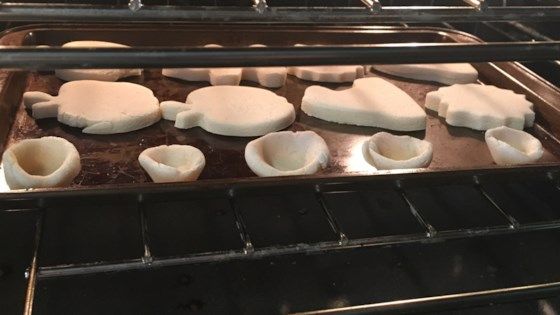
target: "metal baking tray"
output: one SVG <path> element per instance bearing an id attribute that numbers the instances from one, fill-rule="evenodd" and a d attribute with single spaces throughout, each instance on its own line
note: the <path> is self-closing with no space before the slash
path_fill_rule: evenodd
<path id="1" fill-rule="evenodd" d="M 71 187 L 54 191 L 93 188 L 137 187 L 151 181 L 137 161 L 138 154 L 146 148 L 163 144 L 188 144 L 197 147 L 206 155 L 206 166 L 197 182 L 172 185 L 198 185 L 202 183 L 233 183 L 259 180 L 246 165 L 244 158 L 244 148 L 253 138 L 226 137 L 212 134 L 199 128 L 186 130 L 176 129 L 170 121 L 162 120 L 154 125 L 134 132 L 112 135 L 86 135 L 79 129 L 66 126 L 53 119 L 34 120 L 20 102 L 25 91 L 40 91 L 56 95 L 63 81 L 55 77 L 52 72 L 9 72 L 0 93 L 0 152 L 17 141 L 51 135 L 66 138 L 75 145 L 81 155 L 82 169 Z M 213 43 L 229 46 L 245 46 L 257 43 L 273 46 L 297 44 L 356 44 L 426 42 L 475 42 L 480 40 L 468 34 L 439 28 L 367 27 L 290 27 L 214 26 L 176 25 L 172 27 L 141 25 L 134 26 L 65 24 L 25 26 L 3 32 L 0 37 L 0 45 L 45 45 L 56 46 L 72 40 L 99 40 L 112 41 L 134 46 L 198 46 Z M 427 130 L 419 132 L 398 133 L 426 139 L 434 145 L 433 161 L 427 169 L 376 172 L 362 157 L 361 146 L 365 139 L 383 129 L 337 124 L 310 117 L 298 110 L 306 87 L 319 84 L 336 90 L 352 84 L 330 84 L 310 82 L 289 76 L 284 87 L 272 90 L 279 95 L 286 97 L 296 108 L 297 120 L 288 130 L 313 130 L 325 139 L 330 149 L 332 160 L 327 168 L 310 177 L 381 175 L 397 172 L 430 172 L 446 170 L 484 169 L 500 167 L 494 164 L 484 141 L 484 132 L 449 126 L 433 112 L 428 111 Z M 517 63 L 479 63 L 474 65 L 480 73 L 479 78 L 482 84 L 491 84 L 525 94 L 535 104 L 536 122 L 528 131 L 544 142 L 545 154 L 537 165 L 560 165 L 560 91 Z M 189 82 L 162 77 L 160 69 L 146 69 L 142 76 L 122 79 L 146 86 L 152 90 L 160 101 L 170 100 L 183 101 L 192 90 L 210 85 L 204 82 Z M 371 73 L 385 78 L 407 92 L 422 107 L 426 93 L 436 90 L 441 84 L 404 79 L 378 73 Z M 242 85 L 259 86 L 250 82 L 242 82 Z M 7 192 L 9 187 L 3 186 L 0 192 Z"/>

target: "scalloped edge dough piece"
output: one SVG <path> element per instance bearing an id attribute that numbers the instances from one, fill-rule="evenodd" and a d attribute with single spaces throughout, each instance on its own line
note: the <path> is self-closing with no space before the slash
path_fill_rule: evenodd
<path id="1" fill-rule="evenodd" d="M 41 92 L 34 91 L 24 93 L 23 98 L 25 107 L 32 110 L 32 114 L 35 119 L 57 117 L 58 121 L 73 127 L 83 128 L 82 133 L 99 134 L 109 134 L 122 133 L 137 130 L 151 125 L 160 120 L 161 114 L 158 101 L 151 90 L 141 85 L 125 82 L 110 82 L 87 80 L 81 80 L 64 83 L 60 88 L 58 97 Z"/>
<path id="2" fill-rule="evenodd" d="M 59 78 L 66 81 L 85 80 L 112 81 L 116 81 L 122 78 L 133 76 L 139 76 L 143 73 L 141 69 L 55 69 L 55 75 Z M 131 48 L 129 46 L 116 43 L 103 41 L 72 41 L 62 45 L 63 48 Z"/>
<path id="3" fill-rule="evenodd" d="M 470 63 L 441 63 L 439 64 L 406 64 L 384 65 L 372 65 L 371 67 L 376 70 L 381 72 L 400 77 L 418 80 L 437 82 L 448 85 L 473 83 L 477 81 L 478 77 L 478 72 Z"/>
<path id="4" fill-rule="evenodd" d="M 195 90 L 188 95 L 185 103 L 173 101 L 162 102 L 161 107 L 164 119 L 175 120 L 175 128 L 186 129 L 200 127 L 211 133 L 228 136 L 250 137 L 259 136 L 286 128 L 295 121 L 295 107 L 284 98 L 266 89 L 242 86 L 211 86 Z"/>
<path id="5" fill-rule="evenodd" d="M 363 152 L 365 160 L 377 168 L 382 170 L 395 169 L 401 169 L 420 168 L 428 166 L 432 160 L 433 152 L 433 147 L 430 142 L 405 135 L 401 136 L 394 135 L 386 132 L 378 132 L 364 142 Z"/>
<path id="6" fill-rule="evenodd" d="M 260 177 L 277 176 L 306 175 L 313 174 L 326 167 L 330 158 L 329 150 L 326 143 L 322 137 L 312 131 L 303 131 L 299 132 L 285 131 L 268 134 L 252 141 L 248 143 L 245 149 L 245 159 L 250 169 Z"/>
<path id="7" fill-rule="evenodd" d="M 499 165 L 507 165 L 526 164 L 534 162 L 541 158 L 544 152 L 541 142 L 536 138 L 528 133 L 521 130 L 514 129 L 504 126 L 495 128 L 485 131 L 485 140 L 494 162 Z"/>
<path id="8" fill-rule="evenodd" d="M 192 146 L 186 145 L 160 145 L 160 146 L 148 148 L 141 152 L 138 158 L 140 164 L 154 182 L 158 183 L 175 182 L 184 182 L 197 180 L 205 166 L 205 158 L 203 153 L 198 149 Z"/>
<path id="9" fill-rule="evenodd" d="M 288 67 L 288 74 L 289 74 L 303 80 L 318 82 L 336 83 L 351 82 L 357 79 L 365 77 L 365 70 L 363 65 L 334 65 L 332 66 L 292 66 Z M 301 47 L 307 45 L 297 44 L 295 46 Z M 322 45 L 314 45 L 318 47 Z"/>
<path id="10" fill-rule="evenodd" d="M 3 154 L 2 158 L 4 171 L 7 184 L 12 189 L 44 188 L 68 186 L 79 173 L 81 169 L 80 157 L 78 152 L 74 145 L 65 139 L 50 136 L 37 139 L 29 139 L 23 140 L 9 147 Z"/>
<path id="11" fill-rule="evenodd" d="M 426 108 L 438 112 L 439 116 L 444 117 L 448 125 L 460 127 L 465 127 L 477 130 L 486 130 L 501 126 L 507 126 L 512 128 L 521 130 L 525 127 L 529 127 L 533 125 L 535 117 L 532 103 L 525 99 L 525 95 L 517 94 L 510 90 L 504 89 L 489 85 L 469 84 L 458 84 L 447 87 L 438 88 L 438 90 L 427 93 L 425 104 Z"/>
<path id="12" fill-rule="evenodd" d="M 287 71 L 286 67 L 246 67 L 244 68 L 166 68 L 162 69 L 162 74 L 167 77 L 175 78 L 188 81 L 208 81 L 212 86 L 225 85 L 231 85 L 236 86 L 240 84 L 241 80 L 246 80 L 256 82 L 264 87 L 273 88 L 277 88 L 284 85 L 287 77 Z M 222 46 L 214 44 L 208 44 L 203 47 L 221 48 Z M 267 47 L 264 45 L 256 44 L 248 47 Z"/>
<path id="13" fill-rule="evenodd" d="M 302 102 L 301 109 L 308 115 L 324 120 L 338 123 L 362 126 L 378 127 L 398 131 L 407 131 L 424 130 L 426 126 L 426 115 L 424 111 L 408 94 L 389 82 L 377 77 L 369 77 L 354 81 L 352 88 L 340 91 L 336 91 L 320 86 L 311 86 L 306 89 Z"/>

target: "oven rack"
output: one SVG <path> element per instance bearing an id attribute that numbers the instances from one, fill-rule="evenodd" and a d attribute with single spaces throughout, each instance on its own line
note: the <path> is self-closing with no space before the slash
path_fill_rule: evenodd
<path id="1" fill-rule="evenodd" d="M 505 1 L 463 0 L 451 5 L 435 6 L 433 0 L 425 5 L 384 5 L 379 0 L 343 1 L 341 6 L 325 6 L 320 3 L 316 6 L 312 3 L 302 2 L 308 6 L 279 6 L 267 4 L 266 0 L 254 0 L 238 6 L 225 6 L 221 5 L 205 6 L 177 5 L 172 1 L 164 1 L 154 5 L 145 0 L 129 0 L 128 5 L 102 5 L 85 2 L 81 4 L 55 3 L 34 3 L 8 2 L 0 4 L 0 21 L 34 21 L 127 22 L 148 22 L 153 23 L 186 22 L 271 23 L 356 23 L 360 24 L 410 22 L 420 22 L 425 23 L 455 21 L 469 22 L 492 21 L 547 21 L 560 19 L 560 7 L 556 1 L 541 2 L 535 1 L 524 2 L 520 5 L 512 5 Z"/>
<path id="2" fill-rule="evenodd" d="M 267 180 L 229 184 L 211 181 L 194 185 L 123 188 L 118 190 L 90 189 L 18 193 L 9 193 L 0 197 L 0 210 L 5 211 L 36 211 L 37 215 L 33 256 L 26 274 L 28 281 L 26 304 L 27 314 L 31 314 L 37 280 L 90 274 L 205 263 L 219 263 L 243 259 L 259 259 L 283 255 L 310 254 L 383 246 L 396 246 L 413 243 L 426 243 L 548 230 L 560 230 L 560 216 L 557 212 L 560 189 L 558 167 L 535 166 L 518 169 L 473 170 L 410 175 L 395 174 L 376 177 L 304 179 Z M 215 251 L 200 250 L 186 254 L 162 254 L 162 230 L 152 222 L 169 214 L 162 205 L 170 202 L 177 204 L 188 202 L 180 211 L 187 216 L 185 220 L 184 238 L 166 240 L 178 244 L 189 238 L 189 211 L 231 215 L 230 228 L 238 235 L 239 245 Z M 541 297 L 560 293 L 560 279 L 551 279 L 547 282 L 398 301 L 390 301 L 341 309 L 330 309 L 327 313 L 400 311 L 404 310 L 441 309 L 459 304 L 468 306 L 533 297 Z M 68 232 L 87 233 L 84 224 L 97 224 L 86 218 L 79 219 L 85 212 L 77 210 L 87 204 L 92 214 L 108 206 L 113 214 L 127 211 L 136 215 L 138 226 L 128 232 L 137 233 L 138 250 L 121 250 L 136 253 L 138 257 L 106 261 L 104 250 L 93 246 L 100 240 L 81 237 L 76 242 Z M 360 217 L 362 210 L 382 219 L 378 226 L 407 226 L 396 233 L 388 229 L 377 235 L 373 230 L 365 234 L 348 221 L 350 217 Z M 376 197 L 383 195 L 397 198 L 387 204 L 347 205 L 348 196 L 358 200 L 356 193 Z M 526 200 L 539 200 L 538 208 L 526 209 L 510 202 L 512 192 L 521 193 Z M 219 225 L 222 230 L 215 230 L 205 224 L 196 234 L 204 242 L 204 234 L 223 233 L 224 225 Z M 225 201 L 217 206 L 196 207 L 210 198 Z M 276 200 L 280 205 L 262 208 L 262 200 Z M 451 205 L 444 202 L 447 195 L 465 204 Z M 115 216 L 104 216 L 103 223 L 110 225 Z M 62 230 L 68 239 L 51 236 Z M 113 238 L 110 234 L 104 236 L 106 240 Z M 269 196 L 283 196 L 279 200 Z M 288 198 L 287 206 L 281 202 Z M 456 199 L 464 194 L 468 197 Z"/>
<path id="3" fill-rule="evenodd" d="M 39 70 L 46 70 L 68 68 L 122 68 L 197 67 L 233 67 L 299 65 L 360 64 L 368 64 L 383 63 L 388 64 L 405 63 L 458 62 L 525 61 L 543 61 L 560 59 L 560 41 L 530 42 L 463 43 L 424 43 L 402 44 L 382 44 L 347 46 L 279 47 L 247 48 L 190 48 L 172 47 L 116 48 L 69 49 L 61 48 L 8 48 L 0 50 L 0 68 Z"/>

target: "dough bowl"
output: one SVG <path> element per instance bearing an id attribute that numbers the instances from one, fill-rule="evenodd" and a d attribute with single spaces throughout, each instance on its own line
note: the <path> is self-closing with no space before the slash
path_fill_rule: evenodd
<path id="1" fill-rule="evenodd" d="M 536 161 L 542 157 L 543 153 L 543 148 L 540 141 L 526 132 L 504 126 L 487 130 L 485 134 L 486 143 L 496 164 L 501 165 L 510 165 L 531 163 Z"/>
<path id="2" fill-rule="evenodd" d="M 184 145 L 162 145 L 155 147 L 149 148 L 145 150 L 139 155 L 138 160 L 142 167 L 149 175 L 152 180 L 157 183 L 194 181 L 197 180 L 205 165 L 205 158 L 202 152 L 198 149 L 192 146 Z"/>
<path id="3" fill-rule="evenodd" d="M 44 137 L 37 139 L 31 139 L 23 140 L 9 147 L 4 153 L 2 158 L 6 181 L 8 185 L 11 189 L 60 187 L 69 185 L 81 170 L 80 157 L 78 152 L 74 145 L 65 139 L 57 137 Z"/>
<path id="4" fill-rule="evenodd" d="M 330 157 L 329 150 L 325 141 L 319 135 L 312 131 L 303 131 L 299 132 L 283 131 L 268 134 L 248 143 L 245 150 L 245 158 L 248 165 L 254 173 L 261 177 L 274 176 L 307 175 L 313 174 L 327 166 Z"/>
<path id="5" fill-rule="evenodd" d="M 364 157 L 368 162 L 379 169 L 402 169 L 426 167 L 430 164 L 432 157 L 433 149 L 431 143 L 427 141 L 408 136 L 398 136 L 384 132 L 380 132 L 375 134 L 364 143 L 363 151 Z"/>

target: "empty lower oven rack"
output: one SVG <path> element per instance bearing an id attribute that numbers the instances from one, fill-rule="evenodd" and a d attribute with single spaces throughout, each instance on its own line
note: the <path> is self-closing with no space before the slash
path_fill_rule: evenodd
<path id="1" fill-rule="evenodd" d="M 35 213 L 34 253 L 28 273 L 26 309 L 30 314 L 34 303 L 40 310 L 61 295 L 49 295 L 48 281 L 70 281 L 91 275 L 131 273 L 135 270 L 165 270 L 174 266 L 208 266 L 242 263 L 249 264 L 293 258 L 296 264 L 299 260 L 381 250 L 413 246 L 419 250 L 456 241 L 467 241 L 512 235 L 521 239 L 532 233 L 548 232 L 557 233 L 560 227 L 560 186 L 558 169 L 554 167 L 529 167 L 522 169 L 512 169 L 446 172 L 434 174 L 394 175 L 348 179 L 338 178 L 268 181 L 260 183 L 214 184 L 196 188 L 164 186 L 136 189 L 30 193 L 25 195 L 3 196 L 0 204 L 4 212 Z M 321 300 L 295 301 L 291 312 L 312 311 L 323 309 L 325 313 L 358 313 L 416 311 L 433 311 L 557 295 L 560 291 L 560 275 L 554 276 L 555 267 L 549 266 L 546 272 L 531 270 L 536 276 L 505 283 L 493 283 L 496 287 L 467 290 L 460 288 L 441 294 L 413 296 L 408 298 L 325 308 L 320 301 L 329 301 L 329 294 L 321 295 Z M 119 224 L 125 227 L 120 233 L 135 234 L 124 237 L 113 235 L 111 231 Z M 34 296 L 36 289 L 43 293 L 38 301 Z M 264 300 L 274 305 L 274 296 Z M 435 261 L 442 257 L 426 257 Z M 212 302 L 202 299 L 204 306 Z M 175 290 L 164 286 L 161 290 Z M 48 310 L 62 312 L 68 309 Z M 355 285 L 363 286 L 357 279 Z"/>

